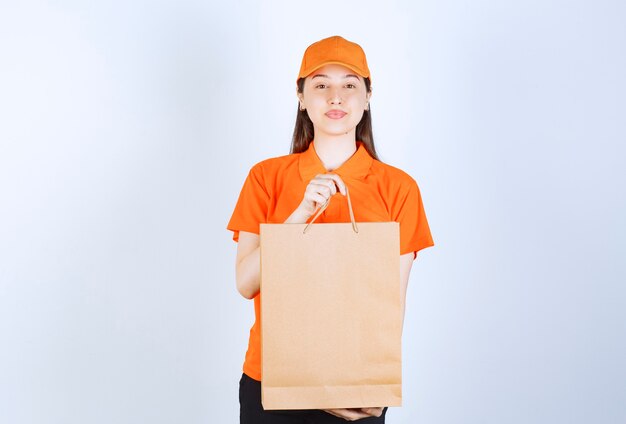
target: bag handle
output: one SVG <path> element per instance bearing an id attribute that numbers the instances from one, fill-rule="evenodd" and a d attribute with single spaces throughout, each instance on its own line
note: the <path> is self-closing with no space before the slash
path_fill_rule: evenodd
<path id="1" fill-rule="evenodd" d="M 358 233 L 358 228 L 354 216 L 351 202 L 348 188 L 346 185 L 346 195 L 348 203 L 350 217 L 353 229 L 355 233 Z M 327 207 L 330 201 L 331 195 L 321 207 L 310 222 L 306 225 L 302 233 L 305 234 L 309 227 L 319 216 Z"/>

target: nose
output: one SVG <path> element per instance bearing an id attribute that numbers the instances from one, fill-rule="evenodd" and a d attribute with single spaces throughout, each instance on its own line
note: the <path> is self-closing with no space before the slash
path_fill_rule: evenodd
<path id="1" fill-rule="evenodd" d="M 336 89 L 331 92 L 331 97 L 330 95 L 329 102 L 332 104 L 341 104 L 342 100 L 342 99 L 339 93 L 339 90 Z"/>

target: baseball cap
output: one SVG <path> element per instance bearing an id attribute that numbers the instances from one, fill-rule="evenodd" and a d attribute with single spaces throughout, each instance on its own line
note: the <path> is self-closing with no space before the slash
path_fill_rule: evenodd
<path id="1" fill-rule="evenodd" d="M 330 64 L 339 64 L 347 67 L 363 77 L 371 78 L 364 51 L 359 45 L 340 36 L 335 35 L 316 42 L 310 45 L 305 51 L 302 61 L 298 79 L 306 77 L 316 70 L 325 65 Z"/>

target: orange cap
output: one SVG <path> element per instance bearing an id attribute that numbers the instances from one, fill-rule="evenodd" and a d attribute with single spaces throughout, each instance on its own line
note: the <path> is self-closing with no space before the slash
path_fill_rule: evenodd
<path id="1" fill-rule="evenodd" d="M 364 51 L 358 44 L 349 41 L 340 36 L 332 36 L 311 44 L 306 50 L 303 57 L 298 79 L 305 77 L 326 64 L 340 64 L 349 68 L 363 77 L 371 78 Z"/>

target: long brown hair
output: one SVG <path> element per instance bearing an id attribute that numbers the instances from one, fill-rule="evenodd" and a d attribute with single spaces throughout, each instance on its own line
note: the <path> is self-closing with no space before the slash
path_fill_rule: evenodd
<path id="1" fill-rule="evenodd" d="M 298 104 L 297 116 L 291 146 L 290 153 L 300 153 L 307 150 L 311 141 L 314 139 L 314 126 L 308 115 L 307 110 L 301 111 Z M 379 160 L 378 156 L 375 149 L 373 136 L 371 114 L 371 104 L 367 110 L 363 112 L 363 116 L 356 128 L 356 132 L 355 137 L 357 141 L 362 141 L 366 150 L 374 159 Z M 297 83 L 299 93 L 303 93 L 305 78 L 300 78 Z M 371 83 L 369 78 L 364 78 L 366 91 L 370 92 Z"/>

